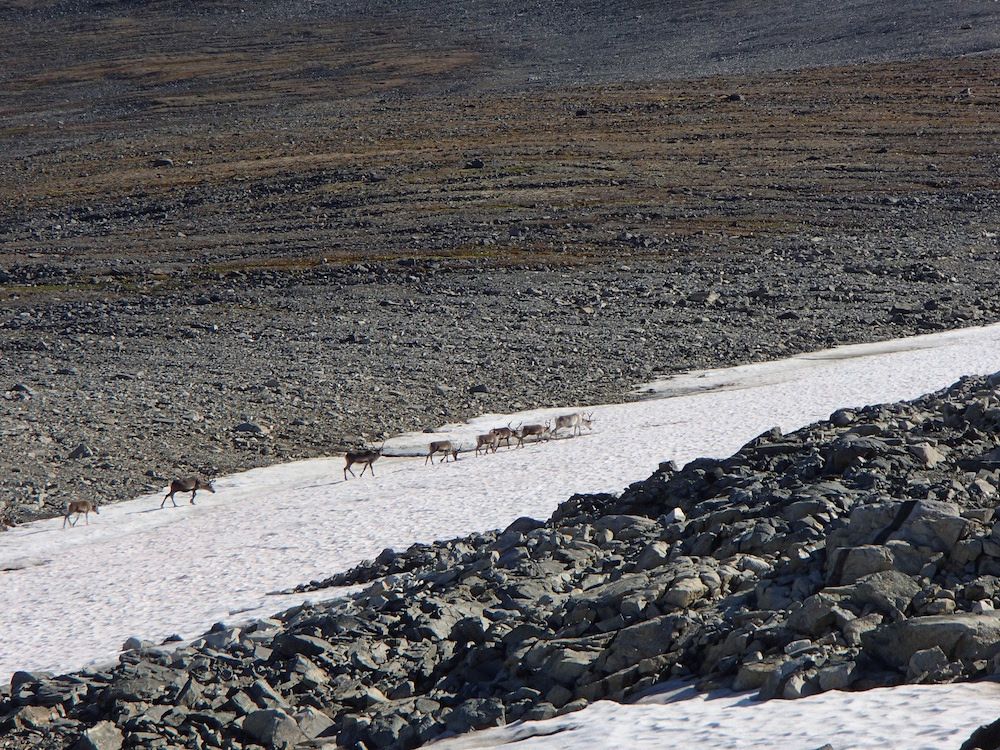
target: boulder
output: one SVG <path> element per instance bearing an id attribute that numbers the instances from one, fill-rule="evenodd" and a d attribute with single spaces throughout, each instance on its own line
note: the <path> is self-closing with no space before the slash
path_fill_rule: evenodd
<path id="1" fill-rule="evenodd" d="M 703 597 L 709 591 L 699 576 L 691 576 L 677 579 L 660 599 L 661 602 L 670 606 L 685 609 Z"/>
<path id="2" fill-rule="evenodd" d="M 962 744 L 960 750 L 1000 750 L 1000 718 L 990 724 L 981 726 L 975 730 L 968 740 Z"/>
<path id="3" fill-rule="evenodd" d="M 838 548 L 872 545 L 883 545 L 890 540 L 903 540 L 916 547 L 925 547 L 937 552 L 949 552 L 966 531 L 969 521 L 959 515 L 959 507 L 954 503 L 932 500 L 912 500 L 875 503 L 857 506 L 852 510 L 847 527 L 829 533 L 827 547 L 831 552 Z M 837 564 L 837 554 L 829 554 L 828 565 L 832 567 Z"/>
<path id="4" fill-rule="evenodd" d="M 80 738 L 72 746 L 72 750 L 121 750 L 123 743 L 123 734 L 111 721 L 102 721 L 84 731 Z"/>
<path id="5" fill-rule="evenodd" d="M 644 659 L 668 652 L 673 642 L 682 630 L 685 620 L 682 616 L 662 615 L 647 621 L 630 626 L 619 631 L 616 637 L 600 658 L 602 668 L 608 673 L 616 672 L 633 665 Z"/>
<path id="6" fill-rule="evenodd" d="M 893 615 L 906 612 L 914 598 L 921 590 L 920 585 L 907 575 L 893 570 L 874 573 L 864 577 L 848 588 L 852 602 L 861 608 L 869 605 L 886 614 Z"/>
<path id="7" fill-rule="evenodd" d="M 815 637 L 827 632 L 842 620 L 850 619 L 849 615 L 839 605 L 842 597 L 826 592 L 820 592 L 807 598 L 789 617 L 787 622 L 789 627 L 798 632 Z"/>
<path id="8" fill-rule="evenodd" d="M 935 447 L 927 443 L 920 443 L 908 446 L 908 451 L 928 468 L 933 468 L 939 463 L 945 459 L 945 455 Z"/>
<path id="9" fill-rule="evenodd" d="M 942 669 L 949 663 L 947 655 L 937 645 L 930 648 L 914 652 L 909 659 L 907 666 L 907 679 L 912 680 L 919 677 L 924 674 L 931 673 Z"/>
<path id="10" fill-rule="evenodd" d="M 875 572 L 891 570 L 893 566 L 894 558 L 889 548 L 879 545 L 863 545 L 842 550 L 839 554 L 844 555 L 844 559 L 840 571 L 839 580 L 830 582 L 837 584 L 850 584 L 865 576 Z"/>
<path id="11" fill-rule="evenodd" d="M 299 727 L 296 720 L 280 709 L 262 709 L 250 713 L 244 718 L 242 727 L 244 732 L 264 746 L 278 750 L 289 750 L 298 744 L 309 739 Z"/>
<path id="12" fill-rule="evenodd" d="M 911 657 L 919 651 L 939 647 L 949 660 L 964 660 L 991 659 L 1000 653 L 1000 615 L 993 613 L 980 615 L 962 613 L 951 615 L 917 617 L 883 625 L 861 636 L 862 644 L 884 662 L 902 671 L 908 667 Z"/>
<path id="13" fill-rule="evenodd" d="M 638 571 L 643 571 L 658 567 L 668 561 L 670 552 L 670 545 L 663 541 L 655 541 L 650 543 L 643 549 L 635 563 L 635 569 Z"/>
<path id="14" fill-rule="evenodd" d="M 294 718 L 299 728 L 307 738 L 312 739 L 322 736 L 333 726 L 333 722 L 330 717 L 318 710 L 308 706 L 295 713 Z"/>

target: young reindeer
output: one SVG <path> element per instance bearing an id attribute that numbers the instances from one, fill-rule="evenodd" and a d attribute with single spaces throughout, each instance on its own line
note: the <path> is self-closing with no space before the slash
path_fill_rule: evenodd
<path id="1" fill-rule="evenodd" d="M 204 490 L 214 494 L 215 490 L 211 482 L 194 477 L 175 479 L 171 481 L 168 492 L 161 503 L 160 507 L 162 510 L 167 499 L 170 499 L 174 507 L 178 507 L 174 499 L 174 494 L 178 492 L 191 492 L 190 504 L 195 504 L 194 499 L 197 491 Z"/>
<path id="2" fill-rule="evenodd" d="M 84 500 L 78 501 L 70 501 L 67 506 L 64 516 L 63 529 L 69 521 L 71 526 L 75 526 L 78 521 L 80 514 L 84 514 L 86 525 L 89 525 L 89 512 L 92 511 L 96 514 L 99 514 L 98 506 L 92 501 Z M 71 521 L 70 516 L 75 513 L 77 517 Z"/>
<path id="3" fill-rule="evenodd" d="M 448 456 L 451 455 L 454 461 L 458 461 L 458 449 L 454 447 L 450 440 L 434 441 L 430 443 L 428 453 L 425 459 L 425 466 L 429 460 L 433 463 L 433 456 L 438 453 L 443 453 L 444 457 L 438 462 L 447 462 Z"/>
<path id="4" fill-rule="evenodd" d="M 484 449 L 485 454 L 489 454 L 491 447 L 494 453 L 496 452 L 499 442 L 499 438 L 495 430 L 491 430 L 489 433 L 478 435 L 476 444 L 475 455 L 480 455 L 480 449 Z"/>
<path id="5" fill-rule="evenodd" d="M 554 436 L 560 429 L 567 428 L 572 428 L 572 434 L 577 435 L 582 434 L 582 427 L 587 427 L 588 430 L 592 430 L 592 424 L 594 420 L 593 413 L 586 415 L 581 412 L 571 414 L 556 416 L 555 425 L 553 431 Z"/>
<path id="6" fill-rule="evenodd" d="M 381 456 L 385 443 L 385 439 L 377 450 L 368 449 L 360 451 L 348 452 L 345 455 L 344 479 L 347 480 L 347 474 L 349 470 L 352 476 L 357 476 L 351 468 L 355 464 L 363 464 L 362 472 L 360 476 L 364 475 L 366 469 L 370 471 L 372 476 L 374 477 L 373 463 Z"/>
<path id="7" fill-rule="evenodd" d="M 518 441 L 518 447 L 523 447 L 525 438 L 531 436 L 535 437 L 536 442 L 549 439 L 551 431 L 551 422 L 547 421 L 545 425 L 537 424 L 533 424 L 525 425 L 515 432 L 515 436 Z"/>

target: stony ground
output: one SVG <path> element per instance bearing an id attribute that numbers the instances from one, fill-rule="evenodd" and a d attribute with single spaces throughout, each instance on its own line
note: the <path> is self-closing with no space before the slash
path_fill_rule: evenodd
<path id="1" fill-rule="evenodd" d="M 110 137 L 121 115 L 42 128 L 12 127 L 7 170 L 0 170 L 0 199 L 6 207 L 0 250 L 0 435 L 0 503 L 9 522 L 57 512 L 68 499 L 87 496 L 106 502 L 161 488 L 170 474 L 231 472 L 254 465 L 332 452 L 387 432 L 426 427 L 481 412 L 626 399 L 634 385 L 658 374 L 764 359 L 834 345 L 998 320 L 997 95 L 992 58 L 971 58 L 636 86 L 579 87 L 508 94 L 361 95 L 337 101 L 305 99 L 286 120 L 243 102 L 219 129 L 200 130 L 177 105 L 136 111 L 132 134 Z"/>

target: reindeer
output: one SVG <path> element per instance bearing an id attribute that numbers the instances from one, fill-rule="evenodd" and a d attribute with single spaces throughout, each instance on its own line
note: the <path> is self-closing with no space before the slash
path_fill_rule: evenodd
<path id="1" fill-rule="evenodd" d="M 194 499 L 198 490 L 205 490 L 214 494 L 215 490 L 211 482 L 194 477 L 175 479 L 171 481 L 168 492 L 161 503 L 161 510 L 167 499 L 170 499 L 174 507 L 178 507 L 174 499 L 174 494 L 178 492 L 191 492 L 190 504 L 195 504 Z"/>
<path id="2" fill-rule="evenodd" d="M 507 448 L 511 447 L 510 442 L 511 438 L 515 436 L 515 430 L 509 422 L 506 427 L 493 428 L 491 431 L 497 436 L 497 446 L 502 441 L 506 441 Z"/>
<path id="3" fill-rule="evenodd" d="M 536 438 L 536 442 L 549 439 L 551 431 L 551 424 L 548 420 L 545 425 L 537 424 L 533 424 L 525 425 L 515 432 L 515 436 L 518 441 L 518 447 L 523 447 L 525 437 L 533 436 Z"/>
<path id="4" fill-rule="evenodd" d="M 557 416 L 555 422 L 555 426 L 553 430 L 553 437 L 561 428 L 572 428 L 572 434 L 577 435 L 582 434 L 582 427 L 586 426 L 588 430 L 592 430 L 592 424 L 594 420 L 593 413 L 586 415 L 580 411 L 576 413 Z"/>
<path id="5" fill-rule="evenodd" d="M 488 454 L 491 448 L 495 454 L 499 443 L 499 438 L 495 430 L 492 430 L 485 434 L 478 435 L 476 444 L 475 455 L 479 455 L 480 449 L 484 449 L 485 453 Z"/>
<path id="6" fill-rule="evenodd" d="M 355 464 L 364 464 L 361 476 L 363 476 L 366 469 L 371 471 L 372 476 L 374 477 L 373 463 L 381 456 L 385 443 L 384 439 L 378 450 L 369 449 L 351 452 L 347 452 L 345 456 L 344 479 L 347 480 L 347 474 L 349 470 L 352 476 L 357 476 L 350 467 Z"/>
<path id="7" fill-rule="evenodd" d="M 88 500 L 81 500 L 77 501 L 71 501 L 67 504 L 67 508 L 64 515 L 64 520 L 63 529 L 69 521 L 71 526 L 75 526 L 80 514 L 84 514 L 86 525 L 89 525 L 89 512 L 92 511 L 99 515 L 99 509 L 95 502 Z M 77 517 L 71 521 L 70 516 L 75 513 Z"/>
<path id="8" fill-rule="evenodd" d="M 444 456 L 441 462 L 446 462 L 450 454 L 456 462 L 458 459 L 458 449 L 454 447 L 450 440 L 434 441 L 429 444 L 429 451 L 425 460 L 425 466 L 429 460 L 433 463 L 433 456 L 437 453 L 443 453 Z"/>

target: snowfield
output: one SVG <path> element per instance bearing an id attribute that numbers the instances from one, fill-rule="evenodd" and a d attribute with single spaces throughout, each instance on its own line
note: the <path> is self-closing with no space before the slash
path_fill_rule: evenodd
<path id="1" fill-rule="evenodd" d="M 483 416 L 467 424 L 444 426 L 435 437 L 416 432 L 390 439 L 373 477 L 343 479 L 343 458 L 315 459 L 250 471 L 216 480 L 216 494 L 199 493 L 194 506 L 178 493 L 176 507 L 159 508 L 163 492 L 105 507 L 86 524 L 64 529 L 62 518 L 27 524 L 0 535 L 0 680 L 20 669 L 64 672 L 114 660 L 129 635 L 157 641 L 173 633 L 194 638 L 216 621 L 232 623 L 279 611 L 314 595 L 274 596 L 269 593 L 338 572 L 381 551 L 503 526 L 523 515 L 546 518 L 560 502 L 577 492 L 616 491 L 650 474 L 663 461 L 686 462 L 698 456 L 725 456 L 775 424 L 787 432 L 824 417 L 837 408 L 912 398 L 949 385 L 962 375 L 1000 371 L 1000 326 L 988 326 L 873 345 L 845 347 L 775 362 L 686 375 L 640 388 L 652 398 L 634 403 L 591 407 L 597 419 L 593 432 L 478 457 L 466 452 L 458 462 L 423 466 L 427 442 L 449 436 L 471 450 L 477 434 L 499 424 L 543 421 L 570 409 Z M 754 704 L 744 696 L 690 697 L 665 704 L 624 707 L 600 702 L 582 713 L 496 732 L 484 744 L 441 747 L 486 747 L 515 740 L 511 732 L 555 731 L 548 739 L 526 739 L 519 747 L 541 748 L 673 745 L 675 739 L 688 748 L 780 747 L 811 749 L 830 741 L 836 748 L 957 746 L 977 724 L 1000 716 L 994 683 L 823 695 L 791 703 Z M 450 742 L 474 742 L 475 735 Z"/>
<path id="2" fill-rule="evenodd" d="M 957 750 L 977 726 L 1000 718 L 1000 683 L 989 681 L 948 685 L 906 686 L 848 693 L 833 691 L 795 701 L 754 701 L 752 695 L 722 692 L 705 695 L 674 683 L 667 695 L 624 706 L 608 701 L 596 702 L 581 711 L 543 721 L 512 724 L 506 727 L 472 733 L 429 745 L 436 750 L 467 750 L 502 747 L 514 750 L 661 750 L 668 748 L 699 750 L 816 750 L 828 744 L 836 750 Z"/>

